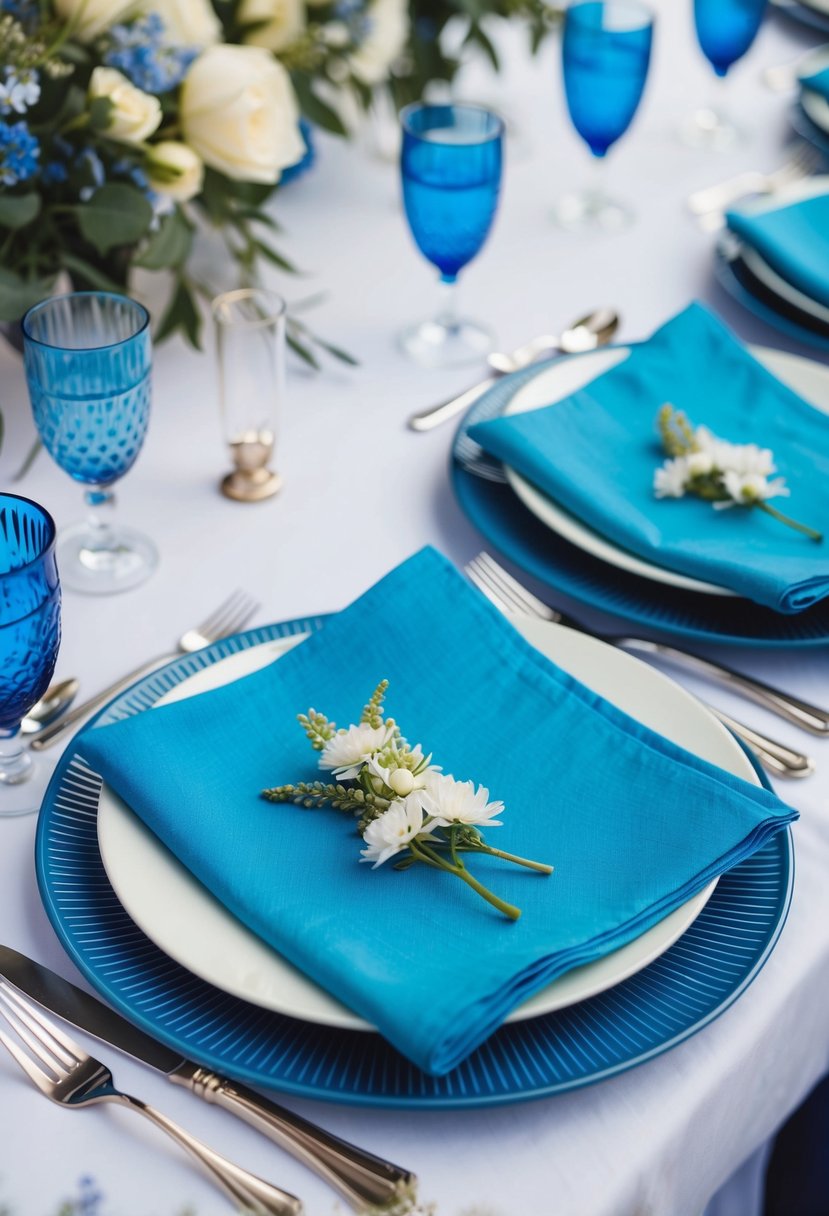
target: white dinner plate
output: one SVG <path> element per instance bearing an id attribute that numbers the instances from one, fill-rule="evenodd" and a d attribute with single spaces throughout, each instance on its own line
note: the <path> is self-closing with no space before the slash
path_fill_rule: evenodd
<path id="1" fill-rule="evenodd" d="M 617 545 L 591 528 L 545 494 L 510 466 L 505 465 L 504 470 L 512 489 L 528 509 L 553 531 L 574 545 L 611 565 L 660 583 L 717 596 L 736 597 L 733 591 L 657 565 Z M 545 407 L 569 395 L 623 360 L 628 355 L 628 348 L 613 348 L 557 361 L 522 387 L 509 402 L 505 414 L 515 414 Z M 751 347 L 752 352 L 772 373 L 822 412 L 829 412 L 829 368 L 806 358 L 762 347 Z"/>
<path id="2" fill-rule="evenodd" d="M 254 1004 L 306 1021 L 349 1029 L 374 1029 L 292 966 L 242 924 L 205 889 L 105 784 L 98 805 L 98 838 L 106 873 L 125 909 L 146 935 L 174 960 L 214 986 Z M 643 723 L 692 752 L 738 775 L 752 779 L 745 757 L 725 728 L 677 684 L 632 656 L 578 632 L 543 622 L 521 621 L 521 631 L 533 645 L 575 677 Z M 565 974 L 513 1012 L 507 1021 L 526 1019 L 574 1004 L 620 983 L 666 951 L 697 917 L 717 884 L 713 883 L 635 940 L 599 960 Z M 246 649 L 196 673 L 155 703 L 160 706 L 218 687 L 265 666 L 302 640 L 301 636 Z"/>

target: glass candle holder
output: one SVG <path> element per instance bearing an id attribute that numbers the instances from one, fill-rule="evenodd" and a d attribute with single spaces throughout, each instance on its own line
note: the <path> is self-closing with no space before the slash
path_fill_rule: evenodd
<path id="1" fill-rule="evenodd" d="M 286 304 L 279 295 L 263 289 L 251 288 L 231 291 L 217 296 L 212 303 L 218 360 L 220 407 L 223 434 L 235 468 L 220 483 L 221 492 L 232 500 L 247 502 L 261 501 L 275 495 L 281 487 L 281 476 L 269 467 L 276 445 L 285 376 Z"/>

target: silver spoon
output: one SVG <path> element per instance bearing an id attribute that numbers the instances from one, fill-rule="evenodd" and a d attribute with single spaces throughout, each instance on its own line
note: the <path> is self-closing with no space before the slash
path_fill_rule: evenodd
<path id="1" fill-rule="evenodd" d="M 493 352 L 487 360 L 493 370 L 503 375 L 519 370 L 546 354 L 558 351 L 568 354 L 582 353 L 608 343 L 618 328 L 620 321 L 619 315 L 613 309 L 600 309 L 582 318 L 558 337 L 551 335 L 540 335 L 511 353 Z"/>
<path id="2" fill-rule="evenodd" d="M 71 678 L 51 685 L 42 697 L 22 720 L 20 730 L 22 734 L 33 734 L 63 713 L 71 705 L 81 687 L 77 678 Z"/>
<path id="3" fill-rule="evenodd" d="M 559 336 L 541 335 L 510 353 L 493 353 L 488 359 L 493 372 L 484 380 L 459 395 L 428 410 L 412 415 L 408 421 L 409 428 L 418 431 L 428 431 L 447 421 L 467 408 L 501 376 L 526 366 L 544 353 L 551 354 L 557 351 L 568 354 L 584 353 L 608 342 L 620 324 L 620 318 L 614 310 L 603 308 L 594 311 L 577 320 Z"/>

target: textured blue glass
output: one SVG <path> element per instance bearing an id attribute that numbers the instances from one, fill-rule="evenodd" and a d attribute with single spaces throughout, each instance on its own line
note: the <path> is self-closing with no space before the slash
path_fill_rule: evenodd
<path id="1" fill-rule="evenodd" d="M 404 205 L 411 232 L 419 249 L 448 282 L 454 280 L 458 273 L 480 250 L 490 230 L 498 202 L 502 170 L 502 144 L 503 124 L 497 116 L 479 107 L 460 105 L 414 105 L 403 111 L 403 138 L 401 160 Z"/>
<path id="2" fill-rule="evenodd" d="M 766 8 L 766 0 L 694 0 L 694 14 L 697 37 L 702 51 L 719 76 L 725 76 L 731 65 L 744 55 L 752 43 L 760 27 Z"/>
<path id="3" fill-rule="evenodd" d="M 653 24 L 649 11 L 643 5 L 627 0 L 590 0 L 569 6 L 566 13 L 563 38 L 563 74 L 566 99 L 572 122 L 595 156 L 603 157 L 611 145 L 622 136 L 629 126 L 640 102 L 648 72 L 652 42 Z"/>
<path id="4" fill-rule="evenodd" d="M 0 733 L 13 731 L 46 689 L 53 673 L 60 639 L 60 589 L 54 553 L 55 525 L 48 513 L 34 502 L 3 492 L 0 496 Z"/>
<path id="5" fill-rule="evenodd" d="M 25 369 L 35 421 L 45 447 L 60 467 L 80 483 L 107 486 L 125 474 L 138 456 L 148 424 L 151 392 L 151 344 L 147 312 L 141 305 L 123 296 L 100 292 L 80 292 L 47 300 L 31 309 L 23 319 Z"/>

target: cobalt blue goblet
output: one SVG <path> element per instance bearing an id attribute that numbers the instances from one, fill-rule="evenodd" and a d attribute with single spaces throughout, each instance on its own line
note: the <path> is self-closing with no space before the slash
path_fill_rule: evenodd
<path id="1" fill-rule="evenodd" d="M 38 808 L 49 776 L 49 765 L 33 761 L 30 752 L 22 746 L 19 733 L 21 720 L 46 691 L 54 669 L 60 638 L 60 587 L 55 556 L 55 525 L 50 515 L 34 501 L 0 492 L 0 816 L 25 814 Z"/>
<path id="2" fill-rule="evenodd" d="M 697 38 L 703 53 L 719 79 L 724 79 L 731 66 L 745 54 L 757 35 L 765 13 L 767 0 L 694 0 L 694 19 Z M 739 139 L 739 132 L 718 103 L 698 109 L 682 132 L 685 142 L 692 146 L 719 149 L 730 147 Z"/>
<path id="3" fill-rule="evenodd" d="M 113 524 L 110 518 L 114 504 L 113 484 L 131 468 L 141 448 L 149 419 L 151 388 L 151 345 L 148 313 L 139 302 L 108 292 L 78 292 L 48 299 L 29 310 L 23 318 L 25 370 L 35 422 L 45 447 L 60 467 L 85 487 L 90 516 L 87 521 L 61 532 L 58 551 L 64 585 L 88 593 L 112 593 L 142 583 L 158 563 L 156 548 L 142 535 Z"/>
<path id="4" fill-rule="evenodd" d="M 415 103 L 401 112 L 402 136 L 401 165 L 404 208 L 411 232 L 419 251 L 438 269 L 445 297 L 438 317 L 407 330 L 401 337 L 403 349 L 416 361 L 427 366 L 450 366 L 479 359 L 491 349 L 492 337 L 487 328 L 458 316 L 455 285 L 460 271 L 479 253 L 491 229 L 499 199 L 503 156 L 503 121 L 493 112 L 475 105 Z"/>
<path id="5" fill-rule="evenodd" d="M 562 45 L 563 77 L 567 107 L 574 126 L 589 148 L 597 165 L 601 164 L 610 148 L 629 128 L 641 100 L 649 68 L 653 34 L 653 16 L 650 10 L 637 0 L 580 0 L 568 6 L 565 16 Z M 589 190 L 564 196 L 557 204 L 556 217 L 563 226 L 574 229 L 599 227 L 614 231 L 625 227 L 633 217 L 630 207 L 608 197 L 599 182 Z"/>

